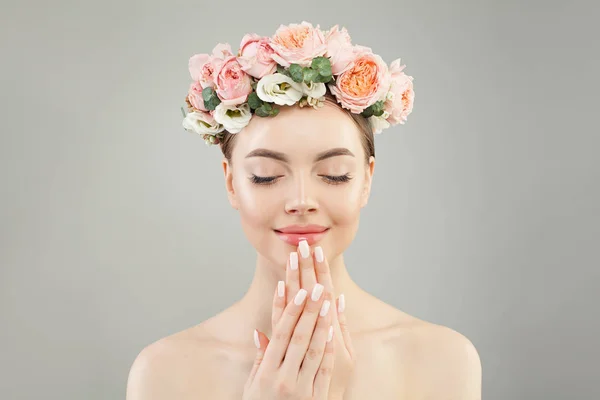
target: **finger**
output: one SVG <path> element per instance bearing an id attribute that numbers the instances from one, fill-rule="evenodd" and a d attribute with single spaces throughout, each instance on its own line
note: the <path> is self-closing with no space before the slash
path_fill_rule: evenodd
<path id="1" fill-rule="evenodd" d="M 297 293 L 300 288 L 300 272 L 298 268 L 299 263 L 298 262 L 299 254 L 295 251 L 290 253 L 288 260 L 288 264 L 286 270 L 286 283 L 287 299 L 291 300 L 295 297 Z"/>
<path id="2" fill-rule="evenodd" d="M 300 282 L 300 287 L 304 288 L 310 291 L 317 282 L 314 263 L 311 254 L 311 250 L 309 246 L 307 241 L 303 239 L 299 243 L 298 247 L 298 251 L 300 255 L 299 260 Z"/>
<path id="3" fill-rule="evenodd" d="M 343 293 L 338 298 L 336 304 L 337 314 L 337 318 L 343 338 L 343 341 L 351 357 L 354 358 L 354 350 L 349 330 L 347 325 L 345 311 L 346 304 L 345 303 L 345 297 Z"/>
<path id="4" fill-rule="evenodd" d="M 307 291 L 304 289 L 300 289 L 292 301 L 287 304 L 281 317 L 274 330 L 271 338 L 269 347 L 266 349 L 263 363 L 269 370 L 273 370 L 279 367 L 287 349 L 289 341 L 306 304 Z"/>
<path id="5" fill-rule="evenodd" d="M 314 248 L 314 256 L 315 270 L 317 281 L 325 286 L 326 290 L 334 292 L 332 276 L 328 261 L 324 255 L 321 245 Z M 332 305 L 333 312 L 332 319 L 332 324 L 336 334 L 336 339 L 341 341 L 347 349 L 344 335 L 338 319 L 338 309 L 337 304 Z"/>
<path id="6" fill-rule="evenodd" d="M 285 308 L 286 304 L 286 290 L 284 281 L 279 281 L 276 288 L 273 301 L 272 314 L 272 331 L 281 317 Z"/>
<path id="7" fill-rule="evenodd" d="M 333 338 L 334 332 L 333 326 L 330 326 L 323 357 L 315 376 L 313 385 L 314 391 L 314 398 L 319 399 L 327 399 L 328 397 L 329 389 L 331 381 L 332 373 L 334 366 L 334 342 Z"/>
<path id="8" fill-rule="evenodd" d="M 265 335 L 259 332 L 255 328 L 254 333 L 254 342 L 257 349 L 257 353 L 249 376 L 247 380 L 246 385 L 251 384 L 254 380 L 257 373 L 262 363 L 264 358 L 265 350 L 267 347 L 269 340 Z"/>
<path id="9" fill-rule="evenodd" d="M 325 286 L 326 290 L 333 292 L 333 283 L 332 279 L 329 265 L 327 260 L 324 256 L 323 250 L 321 246 L 314 247 L 314 266 L 317 281 Z"/>
<path id="10" fill-rule="evenodd" d="M 298 322 L 291 337 L 283 362 L 281 366 L 281 370 L 284 375 L 297 377 L 299 372 L 300 367 L 308 348 L 315 330 L 318 320 L 325 317 L 320 317 L 320 311 L 324 303 L 328 303 L 326 307 L 328 309 L 331 304 L 331 300 L 326 300 L 323 295 L 324 285 L 316 284 Z M 325 327 L 320 328 L 325 330 Z"/>
<path id="11" fill-rule="evenodd" d="M 307 350 L 302 361 L 298 375 L 298 380 L 301 387 L 312 386 L 323 358 L 326 345 L 329 334 L 332 329 L 331 318 L 331 308 L 332 293 L 328 292 L 322 305 L 314 332 Z"/>

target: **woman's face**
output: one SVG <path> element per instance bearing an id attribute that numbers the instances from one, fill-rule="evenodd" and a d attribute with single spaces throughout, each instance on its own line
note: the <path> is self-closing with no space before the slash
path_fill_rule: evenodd
<path id="1" fill-rule="evenodd" d="M 222 160 L 230 204 L 239 211 L 243 229 L 249 240 L 259 253 L 274 264 L 285 268 L 289 253 L 295 250 L 300 239 L 306 238 L 310 246 L 320 245 L 329 261 L 343 252 L 353 239 L 358 229 L 360 210 L 368 201 L 374 165 L 373 157 L 366 163 L 359 130 L 352 119 L 336 106 L 326 101 L 324 107 L 316 110 L 310 107 L 281 107 L 279 115 L 271 118 L 254 116 L 249 124 L 237 135 L 232 154 L 232 163 Z"/>

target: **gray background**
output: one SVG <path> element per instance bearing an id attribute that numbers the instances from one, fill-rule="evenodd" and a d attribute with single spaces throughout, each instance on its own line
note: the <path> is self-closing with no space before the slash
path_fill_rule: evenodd
<path id="1" fill-rule="evenodd" d="M 326 29 L 337 23 L 348 28 L 355 43 L 370 46 L 388 62 L 400 56 L 415 80 L 415 108 L 406 125 L 395 127 L 375 139 L 378 159 L 371 201 L 363 214 L 358 236 L 347 253 L 348 269 L 360 285 L 380 298 L 417 317 L 452 327 L 470 338 L 479 351 L 483 366 L 484 399 L 598 399 L 600 325 L 598 321 L 600 169 L 598 159 L 599 54 L 598 5 L 549 1 L 304 1 L 292 2 L 94 1 L 15 2 L 1 6 L 1 65 L 0 224 L 0 399 L 123 399 L 128 370 L 138 352 L 149 343 L 204 320 L 238 299 L 251 281 L 255 253 L 242 234 L 236 213 L 226 201 L 218 148 L 207 148 L 198 136 L 182 130 L 180 110 L 190 81 L 187 64 L 190 55 L 211 51 L 216 42 L 229 42 L 236 52 L 243 33 L 273 34 L 279 25 L 307 20 Z"/>

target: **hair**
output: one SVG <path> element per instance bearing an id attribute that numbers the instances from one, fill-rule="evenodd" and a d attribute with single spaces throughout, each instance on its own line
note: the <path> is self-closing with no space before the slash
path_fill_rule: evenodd
<path id="1" fill-rule="evenodd" d="M 373 130 L 368 120 L 362 115 L 353 113 L 340 105 L 332 94 L 327 90 L 325 97 L 325 101 L 329 101 L 350 116 L 360 131 L 361 141 L 365 155 L 365 161 L 367 164 L 371 156 L 375 157 L 374 138 Z M 220 141 L 220 148 L 225 158 L 231 163 L 232 152 L 236 141 L 236 134 L 232 134 L 224 130 L 223 138 Z"/>

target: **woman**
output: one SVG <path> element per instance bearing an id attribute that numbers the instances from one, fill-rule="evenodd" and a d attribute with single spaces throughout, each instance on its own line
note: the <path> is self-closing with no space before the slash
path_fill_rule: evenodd
<path id="1" fill-rule="evenodd" d="M 445 399 L 477 400 L 481 398 L 481 367 L 477 351 L 466 337 L 448 328 L 417 319 L 381 301 L 361 289 L 347 273 L 343 253 L 357 233 L 360 211 L 368 202 L 375 163 L 373 133 L 405 121 L 413 105 L 412 77 L 405 76 L 398 60 L 388 66 L 368 48 L 351 44 L 347 31 L 336 26 L 325 33 L 306 22 L 280 27 L 271 39 L 246 34 L 235 57 L 228 45 L 217 45 L 211 55 L 196 55 L 189 60 L 193 82 L 186 98 L 189 113 L 184 117 L 184 128 L 201 134 L 207 143 L 219 145 L 224 155 L 223 168 L 229 203 L 239 212 L 243 230 L 257 252 L 254 278 L 246 294 L 229 308 L 200 324 L 160 340 L 146 347 L 137 357 L 129 373 L 127 400 L 184 399 L 234 399 L 255 400 L 296 399 Z"/>

